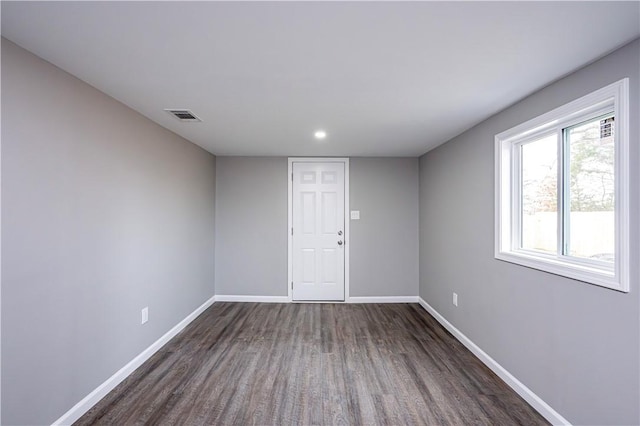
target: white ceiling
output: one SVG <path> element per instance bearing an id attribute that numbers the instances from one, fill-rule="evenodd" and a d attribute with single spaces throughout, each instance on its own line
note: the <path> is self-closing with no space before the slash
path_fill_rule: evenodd
<path id="1" fill-rule="evenodd" d="M 2 35 L 117 99 L 161 125 L 218 155 L 396 156 L 417 156 L 444 142 L 536 90 L 640 36 L 640 2 L 628 2 L 312 2 L 2 2 Z M 189 108 L 202 119 L 202 123 L 183 123 L 164 112 L 163 108 Z M 313 132 L 321 127 L 329 133 L 324 142 L 314 141 Z"/>

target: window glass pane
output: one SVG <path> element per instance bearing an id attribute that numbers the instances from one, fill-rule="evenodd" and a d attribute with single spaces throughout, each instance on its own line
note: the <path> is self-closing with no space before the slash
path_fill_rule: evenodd
<path id="1" fill-rule="evenodd" d="M 521 240 L 522 248 L 552 253 L 557 253 L 557 201 L 558 197 L 557 186 L 558 166 L 557 162 L 558 150 L 556 133 L 522 145 L 521 150 L 521 165 L 522 169 L 521 190 L 522 213 Z"/>
<path id="2" fill-rule="evenodd" d="M 614 261 L 615 234 L 614 147 L 614 116 L 608 115 L 566 129 L 565 136 L 568 140 L 570 182 L 568 206 L 569 211 L 568 236 L 568 246 L 566 250 L 571 256 L 600 260 L 610 262 Z"/>

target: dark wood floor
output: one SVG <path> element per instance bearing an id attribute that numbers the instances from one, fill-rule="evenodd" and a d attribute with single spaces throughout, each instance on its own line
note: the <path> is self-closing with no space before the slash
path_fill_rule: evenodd
<path id="1" fill-rule="evenodd" d="M 284 304 L 216 303 L 144 364 L 78 421 L 77 425 L 103 424 L 114 425 L 149 424 L 213 425 L 224 424 L 253 425 L 372 424 L 476 425 L 547 424 L 545 420 L 466 349 L 417 304 Z"/>

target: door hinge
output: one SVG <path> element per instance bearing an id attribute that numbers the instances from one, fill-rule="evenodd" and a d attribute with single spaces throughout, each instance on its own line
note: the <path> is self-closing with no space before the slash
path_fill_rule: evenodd
<path id="1" fill-rule="evenodd" d="M 294 234 L 293 229 L 292 227 L 291 229 L 291 235 L 293 235 Z"/>
<path id="2" fill-rule="evenodd" d="M 293 182 L 293 173 L 291 173 L 291 179 Z"/>
<path id="3" fill-rule="evenodd" d="M 293 280 L 291 283 L 291 289 L 293 289 Z"/>

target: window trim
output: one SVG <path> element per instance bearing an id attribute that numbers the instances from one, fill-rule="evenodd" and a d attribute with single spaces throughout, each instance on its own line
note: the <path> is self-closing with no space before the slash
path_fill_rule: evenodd
<path id="1" fill-rule="evenodd" d="M 629 292 L 629 255 L 630 234 L 629 219 L 629 79 L 625 78 L 503 132 L 495 136 L 495 217 L 494 258 L 623 292 Z M 563 163 L 561 156 L 562 131 L 584 119 L 585 115 L 591 115 L 610 111 L 612 106 L 616 122 L 616 130 L 614 134 L 615 157 L 615 262 L 611 269 L 593 262 L 585 262 L 579 259 L 571 261 L 570 256 L 549 255 L 516 247 L 521 229 L 520 221 L 517 217 L 520 211 L 518 195 L 520 173 L 513 173 L 519 161 L 519 147 L 522 143 L 555 131 L 559 135 L 558 192 L 558 209 L 562 208 Z M 558 232 L 563 232 L 562 214 L 559 214 Z"/>

